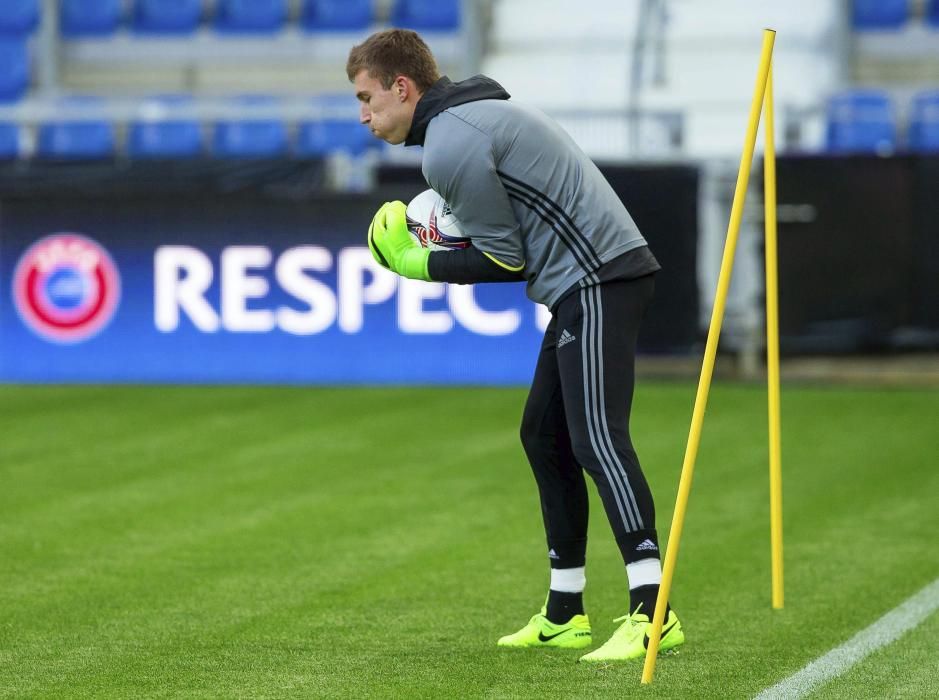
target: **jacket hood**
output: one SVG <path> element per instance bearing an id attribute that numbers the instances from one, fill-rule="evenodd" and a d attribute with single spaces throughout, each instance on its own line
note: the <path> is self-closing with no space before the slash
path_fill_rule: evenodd
<path id="1" fill-rule="evenodd" d="M 490 99 L 509 99 L 510 95 L 499 83 L 483 75 L 479 75 L 454 83 L 444 75 L 423 94 L 416 106 L 410 131 L 405 141 L 405 146 L 423 145 L 426 130 L 431 120 L 441 112 L 451 107 L 475 101 Z"/>

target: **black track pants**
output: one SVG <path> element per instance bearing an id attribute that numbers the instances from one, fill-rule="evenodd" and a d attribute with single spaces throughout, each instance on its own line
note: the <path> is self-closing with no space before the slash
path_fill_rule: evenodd
<path id="1" fill-rule="evenodd" d="M 636 542 L 649 535 L 654 539 L 654 506 L 652 496 L 632 444 L 628 427 L 634 387 L 635 350 L 641 317 L 654 289 L 654 279 L 651 275 L 632 280 L 610 282 L 578 290 L 561 301 L 546 331 L 522 420 L 521 439 L 538 485 L 552 568 L 570 568 L 584 565 L 588 515 L 588 499 L 583 470 L 593 478 L 626 563 L 639 558 L 632 554 Z"/>

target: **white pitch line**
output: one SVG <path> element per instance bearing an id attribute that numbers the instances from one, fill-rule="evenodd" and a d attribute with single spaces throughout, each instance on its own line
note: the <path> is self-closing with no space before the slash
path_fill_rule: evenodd
<path id="1" fill-rule="evenodd" d="M 819 686 L 839 676 L 873 652 L 891 643 L 908 631 L 916 627 L 939 607 L 939 578 L 927 586 L 840 646 L 812 662 L 793 675 L 757 695 L 754 700 L 790 700 L 803 697 Z"/>

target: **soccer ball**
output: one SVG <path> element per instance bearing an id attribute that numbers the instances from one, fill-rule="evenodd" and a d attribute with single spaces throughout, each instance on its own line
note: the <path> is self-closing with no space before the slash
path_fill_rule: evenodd
<path id="1" fill-rule="evenodd" d="M 407 228 L 422 247 L 435 251 L 447 251 L 465 249 L 471 245 L 471 240 L 463 234 L 459 223 L 452 213 L 449 204 L 432 189 L 427 189 L 412 199 L 406 209 Z"/>

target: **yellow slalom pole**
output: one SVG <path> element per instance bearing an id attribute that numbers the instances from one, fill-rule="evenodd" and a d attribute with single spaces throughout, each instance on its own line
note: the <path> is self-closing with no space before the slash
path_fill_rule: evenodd
<path id="1" fill-rule="evenodd" d="M 763 33 L 760 62 L 749 115 L 749 121 L 736 186 L 715 298 L 693 412 L 692 420 L 668 542 L 661 581 L 642 676 L 642 684 L 651 683 L 654 672 L 666 607 L 669 596 L 690 489 L 712 375 L 738 238 L 767 79 L 771 63 L 775 32 L 767 28 Z"/>
<path id="2" fill-rule="evenodd" d="M 767 349 L 770 489 L 772 608 L 782 610 L 784 603 L 781 463 L 780 390 L 778 313 L 777 221 L 776 216 L 776 178 L 774 136 L 774 114 L 772 65 L 767 80 L 764 103 L 765 128 L 764 178 L 765 234 L 765 262 Z"/>

